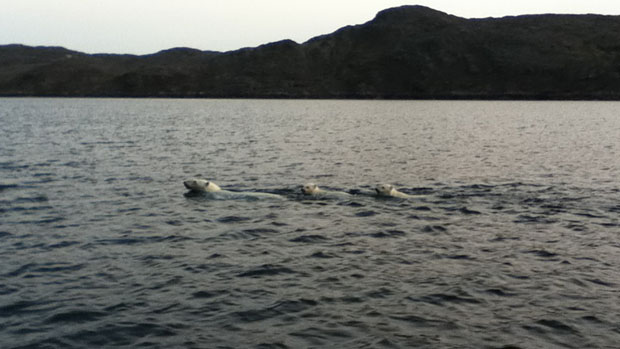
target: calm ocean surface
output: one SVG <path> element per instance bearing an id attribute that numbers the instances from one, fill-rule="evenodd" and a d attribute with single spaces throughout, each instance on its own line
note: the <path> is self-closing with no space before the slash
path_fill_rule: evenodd
<path id="1" fill-rule="evenodd" d="M 618 348 L 620 338 L 620 103 L 574 102 L 353 101 L 44 99 L 0 99 L 0 348 L 86 348 L 91 347 L 200 348 Z M 194 177 L 211 179 L 227 190 L 279 193 L 285 200 L 215 200 L 188 194 L 181 181 Z M 355 194 L 347 199 L 308 199 L 299 195 L 299 186 L 306 182 Z M 411 199 L 381 199 L 361 194 L 384 181 L 418 197 Z"/>

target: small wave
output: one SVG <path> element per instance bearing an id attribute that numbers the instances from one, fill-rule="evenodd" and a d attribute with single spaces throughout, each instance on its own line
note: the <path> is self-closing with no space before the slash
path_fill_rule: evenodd
<path id="1" fill-rule="evenodd" d="M 0 162 L 0 170 L 13 171 L 24 170 L 30 168 L 30 165 L 22 165 L 18 163 L 13 161 L 8 161 L 10 162 Z"/>
<path id="2" fill-rule="evenodd" d="M 76 241 L 60 241 L 62 242 L 55 243 L 47 246 L 47 249 L 55 249 L 64 248 L 80 244 L 80 242 Z"/>
<path id="3" fill-rule="evenodd" d="M 86 265 L 82 264 L 55 263 L 36 264 L 38 263 L 31 263 L 22 266 L 9 273 L 5 274 L 5 276 L 12 277 L 16 277 L 28 273 L 28 276 L 35 276 L 31 273 L 47 273 L 68 272 L 72 272 L 80 270 Z"/>
<path id="4" fill-rule="evenodd" d="M 507 236 L 499 235 L 489 240 L 491 242 L 500 242 L 513 240 L 516 241 L 520 240 L 521 238 L 517 236 Z"/>
<path id="5" fill-rule="evenodd" d="M 616 284 L 614 283 L 607 282 L 600 279 L 588 279 L 586 280 L 597 285 L 599 285 L 607 287 L 616 287 Z"/>
<path id="6" fill-rule="evenodd" d="M 455 255 L 440 255 L 440 258 L 443 258 L 457 260 L 475 260 L 475 258 L 469 255 L 463 254 L 457 254 Z"/>
<path id="7" fill-rule="evenodd" d="M 102 317 L 106 316 L 106 313 L 96 311 L 72 310 L 71 311 L 67 311 L 53 315 L 44 321 L 44 322 L 48 324 L 65 323 L 69 322 L 72 323 L 82 323 L 89 322 L 97 320 Z"/>
<path id="8" fill-rule="evenodd" d="M 75 161 L 68 161 L 70 162 L 66 162 L 60 165 L 63 167 L 78 168 L 82 165 L 82 163 Z"/>
<path id="9" fill-rule="evenodd" d="M 182 226 L 185 222 L 181 220 L 166 220 L 165 223 L 172 226 Z"/>
<path id="10" fill-rule="evenodd" d="M 460 212 L 466 215 L 478 215 L 483 214 L 479 211 L 468 209 L 467 207 L 463 207 L 459 209 L 459 213 Z"/>
<path id="11" fill-rule="evenodd" d="M 427 225 L 422 228 L 422 232 L 426 233 L 441 232 L 446 232 L 448 229 L 445 227 L 441 225 Z"/>
<path id="12" fill-rule="evenodd" d="M 20 197 L 13 200 L 11 201 L 14 203 L 35 203 L 48 202 L 49 200 L 47 196 L 43 195 L 35 195 L 37 196 L 27 197 Z"/>
<path id="13" fill-rule="evenodd" d="M 382 299 L 394 295 L 394 291 L 386 287 L 382 287 L 378 289 L 367 293 L 365 294 L 370 298 L 377 298 Z"/>
<path id="14" fill-rule="evenodd" d="M 583 316 L 582 319 L 586 321 L 598 324 L 602 324 L 605 322 L 601 320 L 601 319 L 596 316 L 592 315 L 586 315 L 588 316 Z"/>
<path id="15" fill-rule="evenodd" d="M 388 317 L 390 318 L 399 321 L 405 322 L 413 325 L 416 327 L 428 327 L 435 328 L 439 327 L 447 329 L 455 329 L 459 327 L 455 323 L 446 321 L 437 320 L 409 314 L 405 315 L 393 315 Z"/>
<path id="16" fill-rule="evenodd" d="M 235 223 L 244 222 L 249 220 L 252 219 L 248 217 L 236 216 L 227 216 L 216 219 L 218 222 L 227 224 L 228 223 Z"/>
<path id="17" fill-rule="evenodd" d="M 53 303 L 50 301 L 29 301 L 21 300 L 14 303 L 0 306 L 0 317 L 10 317 L 26 313 L 43 313 L 49 311 L 58 307 L 59 306 L 48 306 Z"/>
<path id="18" fill-rule="evenodd" d="M 566 228 L 577 232 L 582 232 L 587 231 L 587 227 L 585 225 L 581 224 L 572 223 L 567 225 L 566 224 Z"/>
<path id="19" fill-rule="evenodd" d="M 417 211 L 432 211 L 432 209 L 430 207 L 426 206 L 419 206 L 412 208 Z"/>
<path id="20" fill-rule="evenodd" d="M 365 205 L 361 203 L 354 201 L 342 201 L 337 203 L 338 206 L 354 207 L 357 208 L 365 207 Z"/>
<path id="21" fill-rule="evenodd" d="M 550 218 L 546 216 L 541 216 L 523 215 L 519 215 L 516 220 L 512 221 L 515 223 L 532 224 L 538 223 L 543 224 L 552 224 L 557 222 L 557 220 Z"/>
<path id="22" fill-rule="evenodd" d="M 492 288 L 484 290 L 485 293 L 496 296 L 503 297 L 509 297 L 516 296 L 517 294 L 512 292 L 508 292 L 498 288 Z"/>
<path id="23" fill-rule="evenodd" d="M 270 264 L 266 264 L 256 268 L 252 269 L 241 273 L 236 276 L 240 277 L 244 277 L 259 278 L 265 276 L 272 276 L 284 274 L 293 274 L 298 273 L 288 268 L 284 267 L 271 265 Z"/>
<path id="24" fill-rule="evenodd" d="M 319 235 L 303 235 L 296 238 L 291 239 L 288 241 L 299 243 L 316 243 L 323 242 L 329 240 L 329 239 L 323 236 Z"/>
<path id="25" fill-rule="evenodd" d="M 369 217 L 377 215 L 378 213 L 374 211 L 361 211 L 356 213 L 355 216 L 360 217 Z"/>
<path id="26" fill-rule="evenodd" d="M 145 239 L 135 238 L 118 238 L 116 239 L 101 239 L 96 241 L 95 245 L 129 245 L 141 243 L 145 242 Z M 88 244 L 84 247 L 91 247 L 92 244 Z"/>
<path id="27" fill-rule="evenodd" d="M 403 316 L 390 316 L 390 318 L 401 321 L 418 325 L 418 326 L 422 325 L 426 325 L 432 322 L 427 319 L 422 317 L 421 317 L 413 315 L 405 315 Z"/>
<path id="28" fill-rule="evenodd" d="M 437 221 L 441 219 L 437 217 L 428 216 L 414 215 L 410 215 L 406 218 L 412 219 L 410 220 L 414 220 L 433 221 Z"/>
<path id="29" fill-rule="evenodd" d="M 33 177 L 37 178 L 40 177 L 48 177 L 53 176 L 56 174 L 49 172 L 38 172 L 33 174 Z"/>
<path id="30" fill-rule="evenodd" d="M 1 184 L 0 182 L 0 192 L 6 190 L 11 189 L 15 189 L 19 188 L 19 185 L 17 184 Z"/>
<path id="31" fill-rule="evenodd" d="M 253 229 L 246 229 L 242 231 L 245 233 L 255 235 L 267 234 L 278 233 L 278 230 L 267 228 L 255 228 Z"/>
<path id="32" fill-rule="evenodd" d="M 373 233 L 371 233 L 370 236 L 376 238 L 388 238 L 401 237 L 406 235 L 407 234 L 403 231 L 399 230 L 386 230 L 388 231 L 384 231 Z"/>
<path id="33" fill-rule="evenodd" d="M 575 212 L 577 213 L 573 213 L 577 216 L 589 218 L 606 218 L 608 217 L 596 214 L 585 212 Z"/>
<path id="34" fill-rule="evenodd" d="M 141 323 L 137 324 L 131 323 L 125 323 L 114 325 L 108 325 L 92 330 L 85 330 L 79 331 L 64 338 L 83 346 L 97 347 L 116 346 L 133 346 L 137 340 L 146 337 L 168 337 L 176 335 L 178 333 L 171 328 L 152 323 Z"/>
<path id="35" fill-rule="evenodd" d="M 524 252 L 525 253 L 529 254 L 533 254 L 540 257 L 545 258 L 551 258 L 556 257 L 559 255 L 558 254 L 544 250 L 529 250 Z"/>
<path id="36" fill-rule="evenodd" d="M 134 308 L 134 305 L 122 302 L 122 303 L 115 304 L 102 309 L 108 312 L 119 312 L 127 310 Z"/>
<path id="37" fill-rule="evenodd" d="M 558 320 L 548 319 L 544 319 L 536 322 L 538 324 L 542 325 L 555 331 L 575 334 L 579 332 L 578 331 L 571 327 Z"/>
<path id="38" fill-rule="evenodd" d="M 316 306 L 318 304 L 315 300 L 301 299 L 299 300 L 287 300 L 279 302 L 269 307 L 262 309 L 237 312 L 233 314 L 242 322 L 253 322 L 262 321 L 274 317 L 298 313 Z"/>
<path id="39" fill-rule="evenodd" d="M 64 221 L 67 219 L 64 217 L 43 217 L 45 218 L 35 221 L 38 224 L 50 224 Z M 23 222 L 23 224 L 29 224 L 33 222 L 31 222 Z"/>
<path id="40" fill-rule="evenodd" d="M 293 332 L 288 335 L 306 340 L 308 345 L 311 347 L 333 347 L 334 341 L 351 338 L 354 336 L 348 331 L 330 328 L 331 329 L 315 327 L 311 327 L 306 329 L 298 331 Z"/>
<path id="41" fill-rule="evenodd" d="M 334 258 L 335 256 L 331 254 L 326 253 L 322 251 L 321 251 L 313 253 L 308 257 L 312 258 L 327 259 Z"/>
<path id="42" fill-rule="evenodd" d="M 469 295 L 461 295 L 442 293 L 436 293 L 419 298 L 419 301 L 432 304 L 439 305 L 443 305 L 446 303 L 460 303 L 475 304 L 479 304 L 482 302 Z"/>
<path id="43" fill-rule="evenodd" d="M 48 210 L 53 209 L 53 207 L 44 205 L 45 206 L 26 206 L 28 207 L 20 206 L 15 206 L 7 208 L 0 208 L 0 213 L 17 212 L 19 212 L 25 214 L 30 214 L 35 212 Z M 1 200 L 0 203 L 2 203 Z M 24 222 L 27 223 L 29 222 Z"/>
<path id="44" fill-rule="evenodd" d="M 153 236 L 127 237 L 116 238 L 112 239 L 100 239 L 93 243 L 86 244 L 84 248 L 89 248 L 98 245 L 123 245 L 146 244 L 150 243 L 171 242 L 178 242 L 188 240 L 191 238 L 177 235 L 167 235 L 163 236 L 155 235 Z"/>
<path id="45" fill-rule="evenodd" d="M 223 295 L 228 294 L 228 292 L 223 290 L 218 290 L 216 291 L 199 291 L 192 294 L 192 297 L 200 299 L 205 299 L 217 297 Z"/>

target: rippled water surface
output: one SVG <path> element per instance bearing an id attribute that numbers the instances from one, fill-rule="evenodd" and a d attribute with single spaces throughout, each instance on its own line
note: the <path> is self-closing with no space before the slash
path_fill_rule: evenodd
<path id="1" fill-rule="evenodd" d="M 352 348 L 617 348 L 620 341 L 620 103 L 572 102 L 319 101 L 46 99 L 0 99 L 0 348 L 134 347 L 255 348 L 345 347 Z M 284 196 L 283 200 L 215 200 L 199 195 L 188 195 L 181 181 L 193 177 L 207 178 L 232 191 L 268 192 Z M 298 187 L 306 182 L 352 193 L 352 197 L 313 199 L 300 196 Z M 381 199 L 365 194 L 378 183 L 392 183 L 414 199 Z"/>

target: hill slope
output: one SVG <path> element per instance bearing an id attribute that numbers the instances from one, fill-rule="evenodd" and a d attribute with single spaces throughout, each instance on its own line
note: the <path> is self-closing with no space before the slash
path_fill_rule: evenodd
<path id="1" fill-rule="evenodd" d="M 286 40 L 257 47 L 222 53 L 179 48 L 143 56 L 121 55 L 89 55 L 61 48 L 12 45 L 0 47 L 0 95 L 12 96 L 235 97 L 295 98 L 408 98 L 551 99 L 620 99 L 620 17 L 592 15 L 540 15 L 483 19 L 464 19 L 420 6 L 406 6 L 382 11 L 373 20 L 361 25 L 345 27 L 331 34 L 317 37 L 301 44 Z"/>

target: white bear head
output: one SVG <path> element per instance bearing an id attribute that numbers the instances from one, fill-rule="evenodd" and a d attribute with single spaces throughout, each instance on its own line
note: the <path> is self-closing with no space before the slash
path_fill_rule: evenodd
<path id="1" fill-rule="evenodd" d="M 393 186 L 389 184 L 379 184 L 375 189 L 375 190 L 378 195 L 385 196 L 390 196 L 392 195 L 394 190 L 395 190 Z"/>
<path id="2" fill-rule="evenodd" d="M 313 183 L 307 183 L 303 185 L 302 189 L 301 189 L 303 194 L 309 195 L 316 194 L 320 192 L 319 186 Z"/>
<path id="3" fill-rule="evenodd" d="M 220 191 L 221 189 L 218 185 L 210 181 L 209 181 L 202 179 L 192 179 L 184 181 L 184 185 L 187 189 L 195 191 L 199 191 L 214 192 Z"/>

